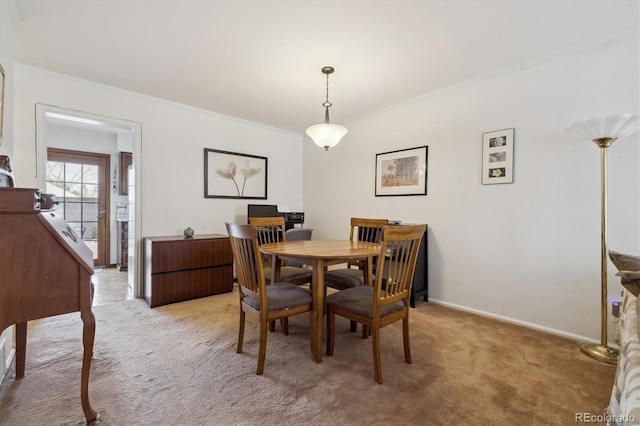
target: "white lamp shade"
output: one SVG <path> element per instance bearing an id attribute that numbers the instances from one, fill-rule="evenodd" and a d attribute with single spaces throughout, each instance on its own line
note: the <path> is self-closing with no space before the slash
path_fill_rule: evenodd
<path id="1" fill-rule="evenodd" d="M 313 125 L 306 130 L 307 135 L 309 135 L 316 144 L 326 150 L 337 145 L 344 136 L 348 133 L 348 129 L 340 125 L 325 123 L 327 124 L 323 124 Z"/>
<path id="2" fill-rule="evenodd" d="M 612 138 L 620 138 L 628 136 L 637 131 L 640 126 L 640 121 L 638 116 L 628 113 L 620 113 L 613 115 L 594 117 L 587 120 L 574 123 L 564 129 L 565 131 L 575 133 L 589 140 L 611 137 Z"/>

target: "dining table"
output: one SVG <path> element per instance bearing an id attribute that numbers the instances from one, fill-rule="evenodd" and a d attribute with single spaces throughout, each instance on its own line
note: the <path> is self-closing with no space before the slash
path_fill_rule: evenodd
<path id="1" fill-rule="evenodd" d="M 362 261 L 364 284 L 371 286 L 373 258 L 379 255 L 380 245 L 376 243 L 363 242 L 350 240 L 305 240 L 264 244 L 260 246 L 260 252 L 272 256 L 271 283 L 280 282 L 280 271 L 283 258 L 291 258 L 306 259 L 312 268 L 312 279 L 310 287 L 312 294 L 311 337 L 311 348 L 314 359 L 319 364 L 322 360 L 322 345 L 323 329 L 324 299 L 326 291 L 324 281 L 325 270 L 328 266 L 357 260 Z"/>

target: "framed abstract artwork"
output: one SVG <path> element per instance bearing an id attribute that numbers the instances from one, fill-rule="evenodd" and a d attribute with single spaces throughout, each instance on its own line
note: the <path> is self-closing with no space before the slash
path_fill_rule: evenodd
<path id="1" fill-rule="evenodd" d="M 376 167 L 375 196 L 392 196 L 423 195 L 427 195 L 427 171 L 428 145 L 419 147 L 376 154 Z"/>
<path id="2" fill-rule="evenodd" d="M 204 198 L 256 199 L 267 199 L 267 171 L 268 161 L 267 157 L 204 148 Z"/>
<path id="3" fill-rule="evenodd" d="M 490 132 L 483 134 L 482 167 L 482 184 L 488 184 L 513 183 L 513 163 L 514 141 L 514 128 L 507 129 Z"/>

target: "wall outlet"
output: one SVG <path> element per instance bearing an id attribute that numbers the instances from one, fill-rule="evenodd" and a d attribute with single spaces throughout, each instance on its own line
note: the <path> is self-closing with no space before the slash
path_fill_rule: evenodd
<path id="1" fill-rule="evenodd" d="M 611 313 L 613 322 L 618 322 L 620 313 L 619 306 L 620 302 L 618 301 L 613 301 L 612 304 L 611 309 Z"/>

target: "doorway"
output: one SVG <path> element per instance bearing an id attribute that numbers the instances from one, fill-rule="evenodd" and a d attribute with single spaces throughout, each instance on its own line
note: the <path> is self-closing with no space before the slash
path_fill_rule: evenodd
<path id="1" fill-rule="evenodd" d="M 120 186 L 122 177 L 120 161 L 122 152 L 130 152 L 132 157 L 132 169 L 140 170 L 141 138 L 141 123 L 42 104 L 36 104 L 36 179 L 40 188 L 47 188 L 47 163 L 48 149 L 52 148 L 90 154 L 106 154 L 111 157 L 105 168 L 107 174 L 104 180 L 108 200 L 103 211 L 106 218 L 105 240 L 107 241 L 105 260 L 98 263 L 114 268 L 96 268 L 94 279 L 102 276 L 101 272 L 116 268 L 118 252 L 117 248 L 122 246 L 123 239 L 118 231 L 121 221 L 125 220 L 129 228 L 128 237 L 131 241 L 131 246 L 128 250 L 128 271 L 116 271 L 124 283 L 129 287 L 134 297 L 143 297 L 141 258 L 141 217 L 140 174 L 136 173 L 133 181 L 127 182 L 131 191 L 128 196 L 122 193 Z M 95 211 L 84 209 L 85 217 L 80 216 L 82 220 L 74 220 L 75 226 L 79 226 L 80 235 L 83 231 L 91 246 L 92 237 L 86 233 L 98 228 L 86 214 L 96 216 L 101 213 L 98 204 L 94 202 Z M 118 207 L 128 205 L 128 215 L 124 220 Z M 110 286 L 116 284 L 110 277 L 108 281 Z M 74 159 L 73 164 L 85 164 Z M 70 208 L 79 207 L 75 205 Z"/>
<path id="2" fill-rule="evenodd" d="M 108 184 L 110 164 L 110 156 L 105 154 L 75 151 L 53 148 L 47 148 L 46 189 L 48 193 L 54 194 L 59 202 L 58 209 L 63 218 L 93 251 L 94 265 L 100 267 L 108 266 L 108 244 L 110 240 L 109 229 L 106 222 L 110 216 Z"/>

